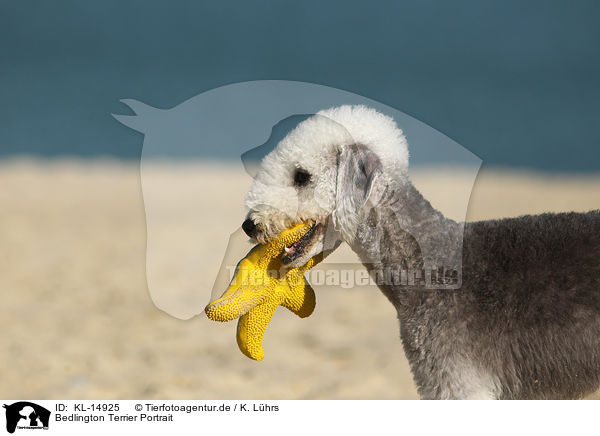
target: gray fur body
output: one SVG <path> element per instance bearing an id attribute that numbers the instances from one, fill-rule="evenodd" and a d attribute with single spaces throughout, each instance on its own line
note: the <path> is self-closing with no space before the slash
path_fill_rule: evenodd
<path id="1" fill-rule="evenodd" d="M 596 390 L 600 382 L 600 211 L 595 212 L 551 214 L 469 223 L 464 226 L 462 261 L 462 288 L 454 290 L 432 290 L 421 287 L 381 285 L 381 289 L 397 310 L 401 329 L 401 337 L 421 398 L 429 399 L 478 398 L 501 399 L 528 399 L 579 398 Z M 376 206 L 361 209 L 356 239 L 350 244 L 371 272 L 395 266 L 418 269 L 424 265 L 418 242 L 403 228 L 418 225 L 438 241 L 432 242 L 441 251 L 452 249 L 452 232 L 459 232 L 458 224 L 445 218 L 426 201 L 407 179 L 398 182 L 399 186 L 388 186 Z"/>

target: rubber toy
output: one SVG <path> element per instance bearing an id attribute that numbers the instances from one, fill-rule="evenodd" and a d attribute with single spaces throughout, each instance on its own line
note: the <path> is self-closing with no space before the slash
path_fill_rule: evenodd
<path id="1" fill-rule="evenodd" d="M 259 361 L 265 357 L 262 345 L 264 334 L 278 306 L 283 306 L 302 318 L 310 316 L 315 308 L 316 301 L 314 291 L 305 279 L 304 274 L 322 260 L 323 255 L 320 254 L 310 259 L 304 266 L 286 269 L 281 262 L 281 256 L 285 249 L 300 239 L 311 227 L 307 224 L 300 224 L 283 232 L 273 241 L 254 247 L 239 264 L 234 277 L 228 288 L 221 297 L 206 305 L 205 312 L 210 320 L 225 322 L 239 318 L 237 329 L 237 344 L 242 353 L 252 359 Z"/>

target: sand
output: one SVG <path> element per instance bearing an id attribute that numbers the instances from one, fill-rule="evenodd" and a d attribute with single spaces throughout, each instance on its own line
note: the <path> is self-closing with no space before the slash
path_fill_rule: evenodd
<path id="1" fill-rule="evenodd" d="M 57 161 L 52 163 L 22 160 L 0 162 L 0 286 L 3 303 L 0 307 L 0 364 L 3 374 L 0 383 L 0 397 L 19 399 L 118 399 L 139 398 L 192 399 L 416 399 L 417 395 L 399 339 L 399 329 L 393 308 L 379 292 L 370 287 L 346 289 L 325 286 L 317 289 L 317 311 L 303 321 L 280 309 L 265 336 L 265 361 L 254 362 L 241 355 L 235 343 L 235 323 L 216 324 L 201 316 L 182 321 L 158 309 L 150 297 L 146 280 L 146 224 L 138 165 L 111 161 Z M 181 197 L 203 199 L 189 204 L 189 215 L 161 219 L 183 235 L 192 235 L 188 246 L 157 254 L 152 274 L 155 280 L 172 284 L 177 307 L 195 307 L 211 290 L 231 233 L 239 227 L 243 216 L 242 199 L 250 180 L 240 167 L 206 162 L 181 165 L 164 164 L 146 167 L 161 183 L 152 195 L 167 205 Z M 587 210 L 599 208 L 600 176 L 543 175 L 518 171 L 483 169 L 473 190 L 467 216 L 468 221 L 548 211 Z M 461 215 L 448 198 L 454 184 L 464 183 L 465 175 L 459 170 L 429 170 L 414 173 L 414 181 L 432 202 L 450 215 Z M 334 254 L 339 262 L 356 259 L 346 248 Z M 181 270 L 190 271 L 191 283 L 180 283 Z M 186 250 L 195 250 L 199 257 L 184 260 Z"/>

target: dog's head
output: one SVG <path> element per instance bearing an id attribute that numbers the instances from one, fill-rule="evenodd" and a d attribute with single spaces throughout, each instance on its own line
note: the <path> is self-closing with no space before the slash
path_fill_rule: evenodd
<path id="1" fill-rule="evenodd" d="M 283 139 L 263 160 L 245 202 L 249 212 L 242 226 L 244 231 L 256 242 L 266 242 L 300 222 L 308 222 L 313 226 L 298 242 L 287 248 L 282 260 L 291 266 L 302 266 L 313 256 L 325 250 L 335 248 L 342 240 L 351 243 L 355 233 L 360 211 L 372 196 L 374 191 L 380 190 L 390 180 L 406 176 L 408 165 L 408 153 L 405 138 L 393 119 L 365 106 L 342 106 L 320 112 L 302 122 Z"/>

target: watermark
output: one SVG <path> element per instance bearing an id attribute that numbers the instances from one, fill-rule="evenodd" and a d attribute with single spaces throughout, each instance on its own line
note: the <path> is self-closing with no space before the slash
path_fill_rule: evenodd
<path id="1" fill-rule="evenodd" d="M 266 221 L 310 216 L 314 212 L 331 213 L 334 204 L 350 204 L 363 197 L 369 210 L 361 209 L 360 223 L 369 227 L 373 213 L 385 211 L 387 216 L 380 215 L 367 236 L 370 259 L 361 262 L 383 263 L 386 267 L 380 272 L 367 272 L 332 264 L 326 258 L 318 268 L 308 272 L 307 279 L 313 286 L 369 286 L 409 286 L 417 288 L 456 289 L 461 286 L 463 224 L 472 188 L 482 160 L 443 134 L 400 111 L 376 101 L 332 87 L 292 81 L 255 81 L 228 85 L 199 94 L 170 109 L 159 109 L 135 100 L 122 100 L 135 114 L 114 116 L 117 120 L 144 135 L 140 169 L 147 229 L 146 276 L 149 292 L 155 305 L 176 318 L 188 319 L 203 311 L 205 305 L 223 293 L 230 283 L 232 274 L 230 266 L 238 263 L 250 251 L 248 237 L 234 227 L 223 233 L 223 245 L 216 246 L 214 218 L 222 212 L 205 206 L 207 196 L 222 195 L 221 202 L 241 203 L 242 198 L 228 196 L 220 183 L 228 183 L 225 177 L 205 181 L 194 176 L 203 169 L 195 163 L 206 162 L 205 156 L 241 157 L 240 173 L 247 177 L 246 191 L 252 191 L 252 209 L 261 214 Z M 282 166 L 266 175 L 262 170 L 265 157 L 278 149 L 292 131 L 307 122 L 320 125 L 321 131 L 333 136 L 325 141 L 329 144 L 361 145 L 368 137 L 325 110 L 339 106 L 368 107 L 398 126 L 397 133 L 376 137 L 384 142 L 390 138 L 403 150 L 378 156 L 368 147 L 356 147 L 356 152 L 310 159 L 323 148 L 319 142 L 311 152 L 300 150 L 320 135 L 296 136 L 293 141 L 300 148 L 286 157 L 308 161 L 283 161 L 283 155 L 269 160 Z M 462 172 L 452 183 L 438 183 L 434 185 L 446 203 L 451 199 L 455 221 L 440 221 L 435 228 L 427 217 L 414 214 L 415 208 L 401 208 L 410 193 L 415 205 L 422 204 L 431 198 L 429 191 L 420 201 L 417 191 L 402 190 L 409 185 L 398 185 L 397 189 L 370 189 L 379 169 L 390 165 L 406 169 L 407 181 L 411 181 L 413 168 L 433 167 L 440 173 L 459 164 Z M 403 261 L 388 254 L 394 247 L 376 245 L 390 240 L 389 235 L 398 235 L 400 229 L 412 238 L 410 243 L 421 256 L 424 267 L 415 269 L 403 268 Z M 202 260 L 221 256 L 228 236 L 229 242 L 219 271 L 207 270 Z M 178 169 L 173 174 L 189 174 L 177 183 L 169 183 L 165 167 Z M 324 238 L 336 244 L 352 235 L 347 234 L 341 239 L 328 230 Z M 213 287 L 206 286 L 206 276 L 216 274 Z M 240 226 L 247 217 L 241 214 L 232 226 Z M 384 209 L 394 204 L 396 216 Z M 397 162 L 384 162 L 397 153 Z M 314 166 L 318 162 L 331 164 L 320 168 Z M 393 228 L 383 229 L 381 224 L 394 224 Z"/>
<path id="2" fill-rule="evenodd" d="M 9 405 L 5 404 L 3 406 L 5 410 L 6 424 L 6 429 L 8 433 L 13 433 L 17 430 L 48 430 L 51 413 L 48 409 L 35 403 L 27 401 L 19 401 Z"/>
<path id="3" fill-rule="evenodd" d="M 455 286 L 459 283 L 459 272 L 456 268 L 438 267 L 413 269 L 391 268 L 380 268 L 356 269 L 357 265 L 335 264 L 327 264 L 327 268 L 312 269 L 304 275 L 312 286 L 334 286 L 346 289 L 351 289 L 355 287 L 403 286 L 430 289 Z M 265 270 L 266 271 L 234 266 L 226 266 L 232 285 L 262 286 L 268 283 L 270 279 L 274 278 L 279 280 L 284 279 L 287 273 L 287 269 Z"/>

